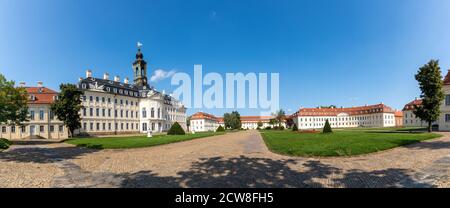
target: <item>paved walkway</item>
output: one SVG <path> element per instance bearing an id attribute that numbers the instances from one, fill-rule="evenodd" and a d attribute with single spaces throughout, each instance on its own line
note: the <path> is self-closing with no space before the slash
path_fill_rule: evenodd
<path id="1" fill-rule="evenodd" d="M 269 151 L 257 131 L 244 131 L 207 138 L 203 138 L 184 142 L 146 148 L 122 150 L 95 150 L 75 147 L 67 144 L 48 144 L 16 145 L 7 151 L 0 153 L 0 187 L 450 187 L 450 133 L 443 133 L 444 137 L 434 140 L 363 156 L 343 158 L 297 158 L 274 154 Z"/>

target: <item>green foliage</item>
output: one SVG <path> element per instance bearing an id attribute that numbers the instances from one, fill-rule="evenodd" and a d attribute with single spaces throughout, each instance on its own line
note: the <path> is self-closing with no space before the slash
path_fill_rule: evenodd
<path id="1" fill-rule="evenodd" d="M 3 138 L 0 138 L 0 149 L 8 149 L 11 144 L 12 144 L 11 141 L 8 140 Z"/>
<path id="2" fill-rule="evenodd" d="M 237 129 L 241 129 L 242 123 L 241 124 L 240 114 L 236 111 L 231 112 L 233 113 L 225 113 L 224 116 L 224 120 L 225 128 L 228 129 L 236 130 Z"/>
<path id="3" fill-rule="evenodd" d="M 60 84 L 60 93 L 57 100 L 52 104 L 51 109 L 59 120 L 63 121 L 69 130 L 70 136 L 73 137 L 73 133 L 75 129 L 81 128 L 81 118 L 79 112 L 82 108 L 81 101 L 81 97 L 83 93 L 82 91 L 78 90 L 76 86 L 72 84 Z"/>
<path id="4" fill-rule="evenodd" d="M 332 133 L 332 129 L 330 124 L 328 120 L 328 118 L 325 123 L 325 125 L 323 129 L 323 133 Z"/>
<path id="5" fill-rule="evenodd" d="M 185 132 L 178 122 L 175 122 L 171 127 L 168 132 L 167 134 L 170 135 L 185 135 Z"/>
<path id="6" fill-rule="evenodd" d="M 426 121 L 428 124 L 428 131 L 431 132 L 431 124 L 439 118 L 440 112 L 440 105 L 444 98 L 444 93 L 442 89 L 443 83 L 440 69 L 438 60 L 432 60 L 420 68 L 418 72 L 415 76 L 415 78 L 418 82 L 421 92 L 422 104 L 419 106 L 415 106 L 414 114 L 423 121 Z"/>
<path id="7" fill-rule="evenodd" d="M 257 126 L 258 130 L 259 129 L 263 126 L 263 123 L 260 121 L 258 121 Z"/>
<path id="8" fill-rule="evenodd" d="M 282 126 L 282 124 L 286 118 L 285 110 L 281 109 L 272 114 L 275 118 L 274 119 L 274 124 L 277 124 L 279 128 L 279 130 Z M 284 130 L 284 127 L 283 128 Z"/>
<path id="9" fill-rule="evenodd" d="M 296 124 L 294 124 L 292 130 L 293 131 L 298 131 L 298 128 Z"/>
<path id="10" fill-rule="evenodd" d="M 224 132 L 225 130 L 225 128 L 221 125 L 220 124 L 216 131 L 219 132 Z"/>
<path id="11" fill-rule="evenodd" d="M 14 81 L 7 81 L 5 77 L 0 73 L 0 124 L 13 125 L 20 125 L 27 120 L 28 109 L 27 104 L 27 93 L 25 88 L 18 88 L 14 87 Z"/>
<path id="12" fill-rule="evenodd" d="M 273 128 L 269 126 L 267 126 L 266 128 L 265 126 L 265 130 L 271 130 Z"/>

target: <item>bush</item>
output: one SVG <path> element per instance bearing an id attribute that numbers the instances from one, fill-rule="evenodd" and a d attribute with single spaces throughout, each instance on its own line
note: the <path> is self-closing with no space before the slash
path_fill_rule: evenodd
<path id="1" fill-rule="evenodd" d="M 0 138 L 0 149 L 8 149 L 11 144 L 12 144 L 11 141 L 8 140 L 3 138 Z"/>
<path id="2" fill-rule="evenodd" d="M 284 130 L 286 128 L 283 126 L 279 126 L 278 130 Z"/>
<path id="3" fill-rule="evenodd" d="M 219 132 L 224 132 L 225 130 L 223 126 L 219 125 L 219 126 L 216 131 Z"/>
<path id="4" fill-rule="evenodd" d="M 269 126 L 265 127 L 265 130 L 269 130 L 273 129 Z"/>
<path id="5" fill-rule="evenodd" d="M 330 124 L 328 120 L 328 118 L 325 123 L 325 125 L 323 129 L 323 133 L 332 133 L 331 125 Z"/>
<path id="6" fill-rule="evenodd" d="M 169 130 L 167 134 L 170 135 L 185 135 L 185 131 L 183 129 L 179 124 L 178 122 L 175 122 Z"/>
<path id="7" fill-rule="evenodd" d="M 298 131 L 298 128 L 296 124 L 294 124 L 292 128 L 292 131 Z"/>

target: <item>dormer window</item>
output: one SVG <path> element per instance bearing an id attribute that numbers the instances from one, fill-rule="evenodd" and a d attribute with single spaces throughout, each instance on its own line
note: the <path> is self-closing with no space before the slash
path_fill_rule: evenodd
<path id="1" fill-rule="evenodd" d="M 117 93 L 117 88 L 113 88 L 113 92 L 116 93 Z"/>
<path id="2" fill-rule="evenodd" d="M 36 99 L 35 95 L 30 95 L 30 99 L 31 101 L 35 101 Z"/>
<path id="3" fill-rule="evenodd" d="M 86 89 L 86 84 L 84 82 L 82 85 L 82 89 Z"/>
<path id="4" fill-rule="evenodd" d="M 110 87 L 108 87 L 106 88 L 107 92 L 110 92 Z"/>

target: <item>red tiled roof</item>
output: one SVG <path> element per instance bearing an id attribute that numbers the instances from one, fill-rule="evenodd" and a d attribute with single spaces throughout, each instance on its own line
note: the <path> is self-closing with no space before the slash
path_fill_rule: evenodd
<path id="1" fill-rule="evenodd" d="M 404 106 L 403 111 L 408 110 L 414 110 L 416 105 L 417 106 L 418 106 L 422 104 L 422 100 L 420 99 L 415 99 Z"/>
<path id="2" fill-rule="evenodd" d="M 383 104 L 378 104 L 374 105 L 362 106 L 357 107 L 341 108 L 301 108 L 300 110 L 293 114 L 294 118 L 296 116 L 336 116 L 341 113 L 346 113 L 350 115 L 361 115 L 377 113 L 394 113 L 393 109 Z"/>
<path id="3" fill-rule="evenodd" d="M 446 85 L 450 85 L 450 69 L 449 69 L 446 76 L 444 77 L 443 84 Z"/>
<path id="4" fill-rule="evenodd" d="M 198 112 L 196 113 L 191 116 L 191 120 L 206 119 L 217 120 L 218 122 L 218 118 L 213 115 L 206 113 L 202 112 Z"/>
<path id="5" fill-rule="evenodd" d="M 395 111 L 394 116 L 397 117 L 403 117 L 403 112 L 401 111 Z"/>
<path id="6" fill-rule="evenodd" d="M 54 102 L 54 97 L 58 95 L 59 94 L 55 91 L 45 87 L 25 87 L 26 90 L 28 94 L 28 103 L 31 104 L 50 104 Z M 34 97 L 34 99 L 31 98 Z"/>

